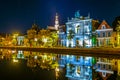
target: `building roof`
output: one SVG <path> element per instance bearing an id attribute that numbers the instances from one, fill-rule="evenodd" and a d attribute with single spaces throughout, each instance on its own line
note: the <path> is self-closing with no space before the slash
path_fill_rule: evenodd
<path id="1" fill-rule="evenodd" d="M 51 31 L 56 31 L 55 27 L 53 26 L 47 26 L 47 29 Z"/>
<path id="2" fill-rule="evenodd" d="M 106 29 L 110 29 L 111 28 L 105 20 L 104 19 L 100 25 L 99 25 L 98 29 L 102 29 L 102 26 L 105 25 Z"/>

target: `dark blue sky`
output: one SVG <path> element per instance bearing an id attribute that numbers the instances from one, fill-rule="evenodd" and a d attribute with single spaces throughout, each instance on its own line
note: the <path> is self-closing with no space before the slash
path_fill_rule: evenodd
<path id="1" fill-rule="evenodd" d="M 103 19 L 107 21 L 110 25 L 111 27 L 112 21 L 116 18 L 114 17 L 120 16 L 120 0 L 0 0 L 0 32 L 8 32 L 10 33 L 15 30 L 22 32 L 26 32 L 28 28 L 29 30 L 34 22 L 40 26 L 46 28 L 47 25 L 54 25 L 54 21 L 55 13 L 57 12 L 59 15 L 60 24 L 65 24 L 66 20 L 67 22 L 67 17 L 71 18 L 74 17 L 74 12 L 78 10 L 80 10 L 80 14 L 83 16 L 87 16 L 88 13 L 90 13 L 90 14 L 93 19 L 97 19 L 101 21 L 103 20 Z"/>

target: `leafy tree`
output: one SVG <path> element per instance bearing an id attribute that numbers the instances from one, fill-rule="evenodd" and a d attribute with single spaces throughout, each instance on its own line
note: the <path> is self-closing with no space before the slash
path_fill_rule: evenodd
<path id="1" fill-rule="evenodd" d="M 33 24 L 31 29 L 36 31 L 36 33 L 37 35 L 40 29 L 39 26 L 34 23 L 35 24 Z"/>
<path id="2" fill-rule="evenodd" d="M 67 37 L 69 41 L 70 39 L 70 42 L 71 42 L 71 41 L 74 37 L 74 32 L 71 28 L 69 31 L 69 33 Z M 71 47 L 71 43 L 69 45 L 69 47 Z"/>
<path id="3" fill-rule="evenodd" d="M 94 47 L 97 43 L 97 40 L 96 35 L 92 35 L 92 44 Z"/>
<path id="4" fill-rule="evenodd" d="M 58 34 L 55 32 L 51 32 L 51 36 L 49 37 L 54 41 L 52 42 L 53 46 L 57 46 L 58 44 Z"/>
<path id="5" fill-rule="evenodd" d="M 47 43 L 43 41 L 45 40 L 43 39 L 47 39 L 48 40 L 50 36 L 50 31 L 48 30 L 43 29 L 38 32 L 38 37 L 39 39 L 42 44 L 41 45 L 47 46 Z"/>
<path id="6" fill-rule="evenodd" d="M 31 29 L 27 31 L 27 35 L 29 40 L 30 47 L 32 44 L 32 42 L 35 37 L 36 33 L 36 31 L 32 29 Z"/>
<path id="7" fill-rule="evenodd" d="M 118 23 L 116 28 L 114 29 L 119 32 L 120 32 L 120 21 L 117 21 Z"/>
<path id="8" fill-rule="evenodd" d="M 113 31 L 116 31 L 116 28 L 119 23 L 118 21 L 120 21 L 120 16 L 119 16 L 117 17 L 116 17 L 114 21 L 112 23 Z"/>
<path id="9" fill-rule="evenodd" d="M 74 36 L 74 32 L 71 28 L 71 30 L 69 30 L 68 39 L 71 40 Z"/>
<path id="10" fill-rule="evenodd" d="M 100 24 L 98 20 L 92 20 L 92 31 L 95 31 L 98 27 Z"/>

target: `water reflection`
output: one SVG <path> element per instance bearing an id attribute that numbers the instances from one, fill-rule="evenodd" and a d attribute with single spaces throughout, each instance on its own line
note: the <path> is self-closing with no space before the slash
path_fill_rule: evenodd
<path id="1" fill-rule="evenodd" d="M 9 50 L 5 50 L 1 49 L 0 52 L 0 60 L 6 60 L 10 61 L 11 59 L 14 63 L 18 63 L 21 59 L 26 61 L 26 63 L 27 67 L 34 71 L 40 69 L 51 71 L 54 71 L 54 75 L 56 80 L 58 79 L 61 80 L 94 80 L 119 80 L 120 78 L 120 59 L 114 58 L 105 58 L 95 57 L 81 56 L 69 55 L 57 54 L 47 53 L 33 52 L 23 51 Z"/>

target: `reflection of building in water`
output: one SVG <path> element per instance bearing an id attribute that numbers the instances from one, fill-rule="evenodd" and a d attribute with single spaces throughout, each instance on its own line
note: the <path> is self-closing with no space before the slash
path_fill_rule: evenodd
<path id="1" fill-rule="evenodd" d="M 118 60 L 118 71 L 117 69 L 118 72 L 119 77 L 120 75 L 120 60 Z"/>
<path id="2" fill-rule="evenodd" d="M 115 64 L 114 65 L 114 60 L 112 59 L 102 58 L 98 58 L 98 60 L 96 64 L 96 71 L 100 73 L 99 74 L 103 77 L 102 78 L 106 80 L 111 74 L 114 74 Z"/>
<path id="3" fill-rule="evenodd" d="M 63 68 L 66 63 L 66 77 L 71 78 L 69 79 L 82 80 L 80 79 L 85 80 L 92 80 L 92 57 L 86 57 L 80 56 L 66 55 L 68 56 L 64 56 L 60 57 L 63 58 L 61 60 L 63 61 L 60 62 L 60 66 L 63 66 Z"/>
<path id="4" fill-rule="evenodd" d="M 23 51 L 18 51 L 17 58 L 21 59 L 25 58 L 24 57 Z"/>

